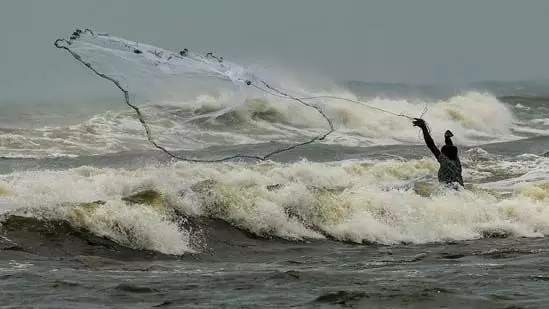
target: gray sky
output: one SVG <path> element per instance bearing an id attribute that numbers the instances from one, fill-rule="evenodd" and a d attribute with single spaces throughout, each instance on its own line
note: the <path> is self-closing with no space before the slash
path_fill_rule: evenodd
<path id="1" fill-rule="evenodd" d="M 539 0 L 512 1 L 500 0 L 469 1 L 421 0 L 409 1 L 369 0 L 172 0 L 3 0 L 0 12 L 0 38 L 2 42 L 0 61 L 0 99 L 60 96 L 73 97 L 91 88 L 116 94 L 111 86 L 93 76 L 65 53 L 54 48 L 52 44 L 56 38 L 68 36 L 75 28 L 89 28 L 175 50 L 185 47 L 201 51 L 214 51 L 236 62 L 245 63 L 264 62 L 345 80 L 428 83 L 436 82 L 451 83 L 484 80 L 508 80 L 549 78 L 549 40 L 546 33 L 549 28 L 549 1 Z"/>

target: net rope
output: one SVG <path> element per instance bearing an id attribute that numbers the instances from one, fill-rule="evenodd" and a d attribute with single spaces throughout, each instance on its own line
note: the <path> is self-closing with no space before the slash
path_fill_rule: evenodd
<path id="1" fill-rule="evenodd" d="M 69 38 L 62 38 L 55 40 L 54 45 L 58 48 L 66 51 L 77 61 L 86 67 L 99 77 L 113 83 L 123 94 L 125 103 L 133 110 L 145 131 L 147 140 L 156 148 L 174 159 L 185 161 L 210 163 L 227 161 L 237 159 L 267 160 L 274 155 L 323 140 L 335 131 L 334 123 L 319 106 L 307 102 L 304 100 L 326 99 L 342 100 L 362 105 L 366 107 L 398 117 L 403 117 L 411 120 L 415 118 L 401 113 L 399 114 L 366 104 L 356 100 L 332 96 L 320 96 L 300 97 L 294 96 L 275 87 L 263 80 L 247 72 L 240 67 L 210 53 L 205 56 L 192 53 L 185 49 L 178 54 L 149 45 L 130 41 L 103 33 L 97 33 L 89 29 L 82 30 L 76 29 Z M 134 56 L 141 56 L 146 61 L 152 63 L 164 73 L 170 75 L 185 74 L 196 77 L 207 76 L 229 81 L 241 87 L 250 86 L 272 96 L 295 101 L 304 106 L 316 110 L 324 119 L 330 128 L 326 132 L 315 136 L 305 141 L 278 148 L 263 155 L 236 154 L 216 159 L 207 159 L 193 158 L 176 154 L 160 144 L 153 137 L 152 130 L 140 108 L 133 102 L 129 84 L 125 85 L 122 78 L 103 72 L 90 62 L 85 60 L 79 53 L 72 48 L 73 44 L 86 36 L 96 39 L 101 39 L 105 45 L 120 49 L 120 53 L 130 53 Z M 190 119 L 198 119 L 204 116 L 198 116 Z M 428 110 L 425 109 L 419 119 Z M 113 53 L 118 51 L 108 49 Z M 103 47 L 106 51 L 109 47 Z"/>

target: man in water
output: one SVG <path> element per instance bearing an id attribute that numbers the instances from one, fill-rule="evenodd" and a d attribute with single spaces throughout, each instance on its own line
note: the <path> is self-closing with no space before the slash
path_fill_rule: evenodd
<path id="1" fill-rule="evenodd" d="M 430 135 L 427 125 L 423 119 L 414 118 L 413 125 L 422 129 L 424 139 L 428 147 L 437 159 L 440 164 L 440 167 L 438 173 L 438 178 L 439 182 L 447 184 L 453 184 L 458 183 L 463 187 L 464 185 L 462 177 L 462 169 L 460 161 L 458 157 L 458 151 L 457 147 L 453 145 L 451 138 L 453 135 L 451 131 L 447 130 L 444 135 L 445 137 L 445 145 L 439 151 Z"/>

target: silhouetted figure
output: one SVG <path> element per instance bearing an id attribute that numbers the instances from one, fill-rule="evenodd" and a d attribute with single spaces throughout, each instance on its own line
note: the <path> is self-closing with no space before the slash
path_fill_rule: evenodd
<path id="1" fill-rule="evenodd" d="M 438 178 L 439 182 L 447 184 L 459 183 L 462 186 L 464 186 L 462 175 L 462 167 L 458 155 L 458 151 L 457 147 L 453 145 L 451 138 L 454 134 L 448 130 L 444 133 L 445 139 L 445 144 L 439 151 L 430 135 L 424 119 L 414 118 L 413 125 L 421 128 L 423 133 L 424 139 L 427 145 L 440 164 L 440 167 L 438 173 Z"/>

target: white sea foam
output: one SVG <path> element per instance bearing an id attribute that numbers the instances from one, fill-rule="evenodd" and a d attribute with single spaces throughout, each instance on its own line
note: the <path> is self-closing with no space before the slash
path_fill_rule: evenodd
<path id="1" fill-rule="evenodd" d="M 503 231 L 517 236 L 538 237 L 549 234 L 549 179 L 532 171 L 530 164 L 548 164 L 543 157 L 536 163 L 526 159 L 523 169 L 531 171 L 511 182 L 496 182 L 486 185 L 493 191 L 473 190 L 453 191 L 430 185 L 424 180 L 434 179 L 438 163 L 430 159 L 407 161 L 364 162 L 348 161 L 325 163 L 302 162 L 289 164 L 196 164 L 178 163 L 163 167 L 145 167 L 134 171 L 105 168 L 84 167 L 63 171 L 18 172 L 0 177 L 4 211 L 26 208 L 41 210 L 34 215 L 67 220 L 73 225 L 85 227 L 96 234 L 108 237 L 129 247 L 156 250 L 167 253 L 185 253 L 196 249 L 190 241 L 189 232 L 182 230 L 165 214 L 172 206 L 191 216 L 201 215 L 219 218 L 253 233 L 293 239 L 332 237 L 340 240 L 389 244 L 401 242 L 419 243 L 480 238 L 487 231 Z M 151 188 L 161 192 L 170 203 L 163 204 L 128 206 L 120 198 L 140 190 Z M 108 201 L 105 205 L 84 209 L 73 204 L 96 200 Z M 470 169 L 477 169 L 479 173 L 488 167 L 463 162 Z M 508 185 L 513 188 L 508 196 L 499 196 L 497 190 L 508 191 Z"/>
<path id="2" fill-rule="evenodd" d="M 169 101 L 158 102 L 143 109 L 146 115 L 154 137 L 161 145 L 174 149 L 198 149 L 215 145 L 228 145 L 249 144 L 274 141 L 290 143 L 303 140 L 327 131 L 326 121 L 314 110 L 298 104 L 294 101 L 277 98 L 255 92 L 245 104 L 227 110 L 217 118 L 202 122 L 185 122 L 192 116 L 227 108 L 242 98 L 238 93 L 225 91 L 219 95 L 199 95 L 194 101 L 185 103 Z M 508 141 L 522 138 L 516 134 L 544 134 L 548 132 L 523 124 L 519 125 L 509 108 L 491 95 L 471 92 L 445 101 L 423 102 L 402 100 L 372 99 L 363 103 L 369 106 L 383 109 L 397 114 L 402 113 L 415 117 L 420 116 L 424 108 L 429 107 L 425 117 L 432 130 L 435 141 L 439 143 L 443 140 L 442 133 L 448 129 L 453 130 L 455 142 L 461 145 L 479 145 L 490 142 Z M 122 113 L 108 112 L 99 114 L 80 124 L 68 126 L 42 128 L 16 133 L 3 134 L 0 138 L 0 150 L 2 154 L 43 157 L 53 153 L 61 155 L 103 154 L 122 151 L 152 149 L 145 137 L 144 130 L 131 110 Z M 423 143 L 420 132 L 411 126 L 410 120 L 381 112 L 359 104 L 329 99 L 310 101 L 320 106 L 333 121 L 337 130 L 323 142 L 348 146 L 364 146 Z M 350 99 L 358 99 L 349 92 L 339 91 L 335 93 L 317 92 L 308 95 L 333 95 Z"/>

